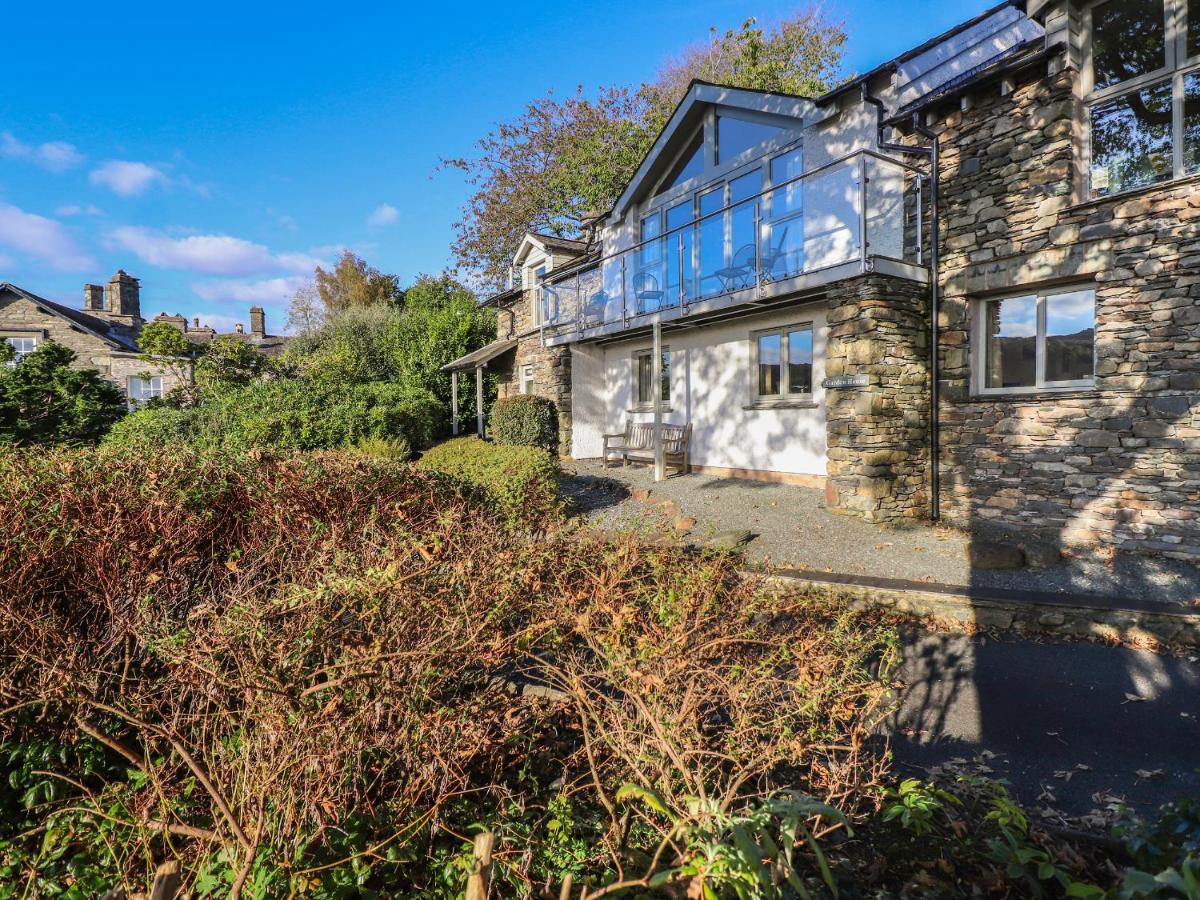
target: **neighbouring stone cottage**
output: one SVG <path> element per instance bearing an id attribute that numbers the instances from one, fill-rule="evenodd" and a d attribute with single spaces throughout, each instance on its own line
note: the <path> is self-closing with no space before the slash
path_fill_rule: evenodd
<path id="1" fill-rule="evenodd" d="M 105 285 L 85 284 L 82 310 L 45 299 L 15 285 L 0 281 L 0 338 L 14 347 L 18 360 L 47 340 L 59 343 L 76 352 L 75 366 L 94 369 L 120 389 L 133 405 L 163 395 L 178 385 L 180 377 L 188 378 L 191 372 L 150 365 L 141 360 L 136 340 L 146 322 L 141 315 L 140 282 L 121 269 Z M 263 309 L 257 306 L 250 308 L 250 333 L 237 324 L 234 332 L 221 335 L 195 318 L 190 326 L 182 316 L 160 313 L 153 321 L 167 323 L 183 331 L 191 342 L 202 345 L 219 336 L 248 342 L 260 352 L 278 356 L 287 341 L 286 337 L 267 334 Z"/>
<path id="2" fill-rule="evenodd" d="M 605 435 L 653 417 L 691 426 L 694 467 L 727 475 L 822 484 L 829 508 L 880 522 L 933 517 L 977 530 L 1014 532 L 1023 543 L 1096 544 L 1200 561 L 1200 4 L 1193 0 L 1020 0 L 1002 4 L 819 98 L 799 98 L 695 82 L 615 206 L 578 242 L 530 234 L 514 259 L 514 286 L 490 300 L 500 312 L 498 342 L 451 367 L 500 371 L 503 392 L 534 391 L 555 399 L 572 457 L 600 457 Z M 653 359 L 654 331 L 660 333 L 661 359 Z"/>

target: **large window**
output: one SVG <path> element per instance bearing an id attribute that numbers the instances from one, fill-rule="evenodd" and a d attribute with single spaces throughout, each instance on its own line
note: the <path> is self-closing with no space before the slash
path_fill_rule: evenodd
<path id="1" fill-rule="evenodd" d="M 128 395 L 132 405 L 140 405 L 148 401 L 162 396 L 162 380 L 160 376 L 154 376 L 144 377 L 134 376 L 129 378 L 128 389 Z"/>
<path id="2" fill-rule="evenodd" d="M 813 334 L 811 323 L 763 331 L 752 334 L 753 398 L 761 402 L 782 401 L 806 396 L 812 394 Z"/>
<path id="3" fill-rule="evenodd" d="M 1089 7 L 1090 31 L 1089 101 L 1090 147 L 1090 190 L 1093 198 L 1134 190 L 1200 172 L 1200 0 L 1102 0 Z"/>
<path id="4" fill-rule="evenodd" d="M 26 356 L 34 352 L 38 340 L 34 337 L 9 337 L 4 340 L 14 349 L 14 355 L 8 364 L 13 367 L 18 363 Z"/>
<path id="5" fill-rule="evenodd" d="M 1091 289 L 1037 294 L 979 302 L 978 333 L 980 352 L 975 353 L 978 392 L 1013 392 L 1090 387 L 1095 381 L 1095 292 Z"/>
<path id="6" fill-rule="evenodd" d="M 653 409 L 654 401 L 654 386 L 657 381 L 664 407 L 670 404 L 670 348 L 663 346 L 657 379 L 654 371 L 653 350 L 638 351 L 633 356 L 633 367 L 635 387 L 636 405 L 641 410 Z"/>

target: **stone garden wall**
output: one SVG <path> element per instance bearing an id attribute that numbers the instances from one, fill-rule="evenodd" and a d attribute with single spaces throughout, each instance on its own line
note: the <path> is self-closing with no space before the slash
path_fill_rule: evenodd
<path id="1" fill-rule="evenodd" d="M 572 423 L 571 408 L 571 352 L 569 346 L 543 347 L 540 335 L 533 323 L 531 292 L 527 291 L 505 304 L 498 309 L 497 338 L 502 340 L 515 336 L 520 336 L 512 355 L 506 354 L 492 365 L 497 376 L 498 396 L 502 398 L 520 393 L 520 375 L 522 366 L 533 364 L 533 393 L 553 401 L 558 409 L 560 454 L 570 455 Z"/>
<path id="2" fill-rule="evenodd" d="M 967 112 L 957 107 L 935 125 L 941 136 L 943 213 L 942 408 L 943 512 L 957 525 L 1033 528 L 1063 545 L 1095 542 L 1200 561 L 1200 178 L 1100 201 L 1086 201 L 1078 151 L 1083 110 L 1075 100 L 1075 74 L 1071 69 L 1049 78 L 1043 68 L 1004 97 L 996 86 L 974 98 Z M 972 397 L 970 376 L 972 300 L 1054 285 L 1093 287 L 1097 296 L 1097 376 L 1094 390 L 1018 398 Z"/>

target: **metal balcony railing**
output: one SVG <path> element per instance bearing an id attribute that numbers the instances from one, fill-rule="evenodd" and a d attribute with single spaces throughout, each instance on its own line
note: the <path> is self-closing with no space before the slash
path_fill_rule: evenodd
<path id="1" fill-rule="evenodd" d="M 910 165 L 872 151 L 858 151 L 761 192 L 697 216 L 655 237 L 610 253 L 570 274 L 541 286 L 541 317 L 544 334 L 555 337 L 599 330 L 608 332 L 638 325 L 654 313 L 684 315 L 723 299 L 730 304 L 780 297 L 795 289 L 804 276 L 827 272 L 831 280 L 871 268 L 870 260 L 886 259 L 922 268 L 927 258 L 927 199 L 923 173 Z"/>

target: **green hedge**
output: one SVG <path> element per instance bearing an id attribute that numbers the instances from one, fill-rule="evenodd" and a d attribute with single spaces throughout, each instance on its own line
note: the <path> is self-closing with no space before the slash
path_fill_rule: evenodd
<path id="1" fill-rule="evenodd" d="M 559 514 L 558 481 L 559 467 L 557 459 L 541 448 L 507 445 L 482 441 L 475 436 L 447 441 L 428 450 L 417 463 L 419 467 L 448 475 L 481 489 L 499 513 L 513 526 L 537 529 L 546 526 Z"/>
<path id="2" fill-rule="evenodd" d="M 493 405 L 489 422 L 489 430 L 498 444 L 539 447 L 554 455 L 558 454 L 559 438 L 557 410 L 553 402 L 543 397 L 532 395 L 519 395 L 500 399 Z"/>
<path id="3" fill-rule="evenodd" d="M 322 383 L 303 379 L 260 382 L 211 394 L 200 405 L 182 410 L 160 405 L 142 409 L 120 421 L 104 440 L 107 446 L 153 449 L 171 446 L 234 449 L 267 448 L 306 450 L 330 449 L 353 446 L 366 439 L 400 440 L 415 448 L 430 446 L 440 426 L 440 406 L 432 396 L 384 382 L 353 385 Z"/>

